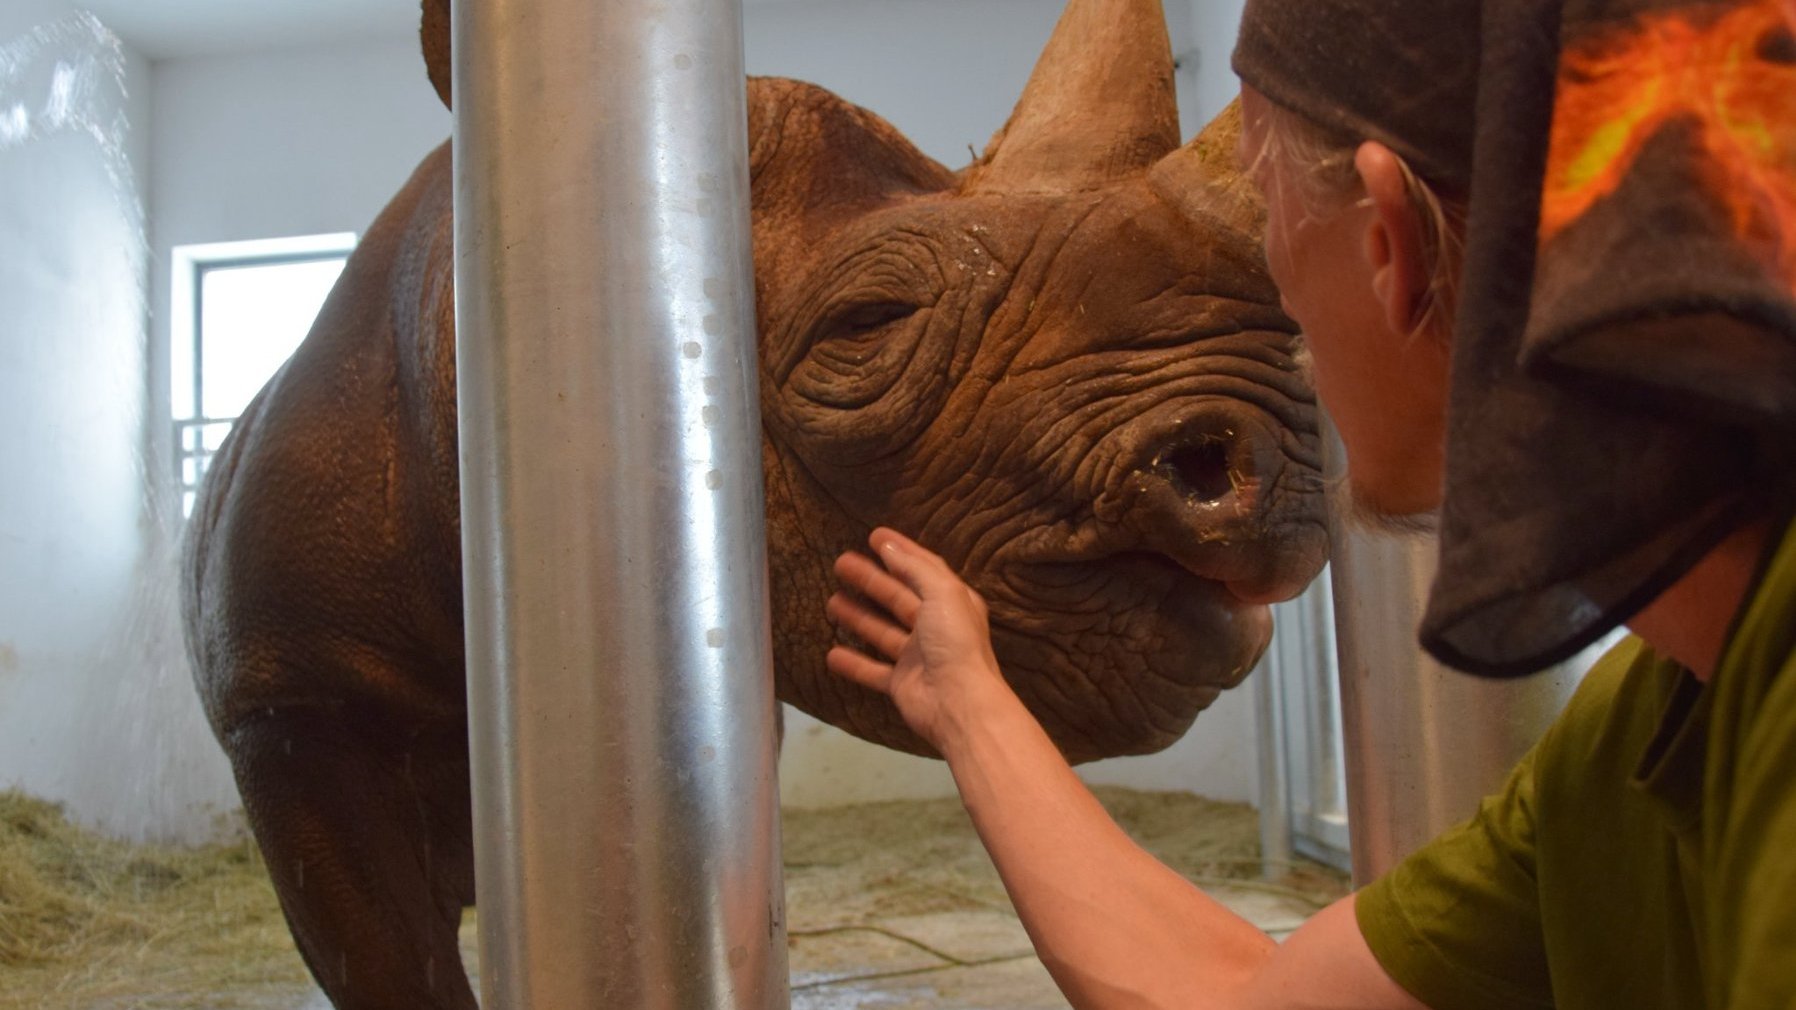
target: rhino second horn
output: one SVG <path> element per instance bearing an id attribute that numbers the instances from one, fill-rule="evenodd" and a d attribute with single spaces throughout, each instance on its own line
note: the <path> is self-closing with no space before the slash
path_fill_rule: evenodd
<path id="1" fill-rule="evenodd" d="M 1088 188 L 1144 170 L 1180 146 L 1172 54 L 1161 0 L 1069 0 L 1016 108 L 968 174 L 968 187 L 977 190 L 1058 191 Z"/>
<path id="2" fill-rule="evenodd" d="M 1248 175 L 1238 166 L 1238 151 L 1243 125 L 1239 99 L 1223 109 L 1188 145 L 1172 153 L 1154 166 L 1148 176 L 1151 188 L 1163 199 L 1190 217 L 1212 217 L 1259 240 L 1264 234 L 1266 214 L 1264 202 Z"/>

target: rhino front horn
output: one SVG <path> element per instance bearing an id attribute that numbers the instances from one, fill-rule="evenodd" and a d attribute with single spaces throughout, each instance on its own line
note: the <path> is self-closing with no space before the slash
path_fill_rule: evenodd
<path id="1" fill-rule="evenodd" d="M 451 17 L 449 0 L 421 0 L 420 41 L 430 81 L 446 107 L 452 108 L 451 81 Z"/>
<path id="2" fill-rule="evenodd" d="M 1161 0 L 1069 0 L 1015 110 L 968 173 L 969 188 L 985 190 L 1060 191 L 1090 187 L 1141 171 L 1179 147 L 1179 129 L 1171 50 Z"/>

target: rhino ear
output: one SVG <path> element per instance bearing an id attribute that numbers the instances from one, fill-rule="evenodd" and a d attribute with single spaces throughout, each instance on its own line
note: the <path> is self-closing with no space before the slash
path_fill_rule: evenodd
<path id="1" fill-rule="evenodd" d="M 949 190 L 957 183 L 953 173 L 920 151 L 885 120 L 815 85 L 779 78 L 750 78 L 748 89 L 748 131 L 755 214 L 792 215 L 816 222 L 854 214 L 902 195 Z"/>
<path id="2" fill-rule="evenodd" d="M 452 108 L 451 77 L 451 59 L 450 0 L 422 0 L 422 14 L 420 31 L 421 45 L 429 79 L 446 107 Z"/>
<path id="3" fill-rule="evenodd" d="M 1243 122 L 1239 99 L 1223 110 L 1190 143 L 1160 160 L 1149 173 L 1150 186 L 1159 196 L 1191 217 L 1211 217 L 1258 240 L 1263 236 L 1267 211 L 1257 188 L 1238 165 L 1238 152 Z"/>

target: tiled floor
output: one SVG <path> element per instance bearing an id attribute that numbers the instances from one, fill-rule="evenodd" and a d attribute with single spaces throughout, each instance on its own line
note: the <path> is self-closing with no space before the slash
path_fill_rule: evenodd
<path id="1" fill-rule="evenodd" d="M 792 1010 L 1063 1010 L 1067 1005 L 1033 952 L 1020 922 L 1007 910 L 970 908 L 927 914 L 874 919 L 861 924 L 792 929 L 788 937 Z M 1315 909 L 1310 902 L 1284 894 L 1271 894 L 1240 886 L 1210 886 L 1208 892 L 1279 939 L 1297 926 Z M 312 992 L 296 1010 L 332 1010 L 320 992 Z M 474 962 L 472 922 L 464 932 L 465 957 Z M 808 916 L 809 910 L 794 906 L 788 910 L 797 919 Z"/>
<path id="2" fill-rule="evenodd" d="M 790 980 L 793 1010 L 1061 1010 L 1068 1006 L 1035 956 L 989 862 L 956 803 L 942 800 L 787 814 L 784 831 Z M 1312 866 L 1301 867 L 1286 884 L 1265 884 L 1246 866 L 1256 846 L 1253 812 L 1189 797 L 1106 792 L 1102 795 L 1141 842 L 1259 927 L 1281 938 L 1342 889 L 1340 878 Z M 472 915 L 463 930 L 465 957 L 474 964 Z M 298 1010 L 331 1010 L 320 994 L 313 993 Z"/>
<path id="3" fill-rule="evenodd" d="M 1019 922 L 1007 912 L 973 910 L 880 921 L 870 926 L 793 934 L 790 938 L 792 1010 L 1059 1010 L 1067 1005 L 1036 957 Z M 1279 938 L 1296 927 L 1314 909 L 1309 903 L 1238 888 L 1212 888 L 1209 892 Z"/>

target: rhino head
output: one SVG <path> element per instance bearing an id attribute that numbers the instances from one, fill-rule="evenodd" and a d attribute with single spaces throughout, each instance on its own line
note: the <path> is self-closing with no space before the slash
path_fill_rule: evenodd
<path id="1" fill-rule="evenodd" d="M 922 750 L 884 698 L 824 674 L 821 663 L 834 634 L 822 617 L 833 557 L 883 523 L 937 549 L 988 600 L 996 650 L 1008 680 L 1072 760 L 1157 750 L 1175 741 L 1220 691 L 1239 682 L 1263 650 L 1271 629 L 1265 603 L 1294 594 L 1315 575 L 1326 556 L 1314 398 L 1293 355 L 1297 329 L 1283 313 L 1260 254 L 1258 209 L 1231 163 L 1237 121 L 1228 113 L 1188 147 L 1180 148 L 1170 48 L 1158 0 L 1072 0 L 1008 123 L 974 164 L 955 173 L 924 156 L 886 123 L 818 88 L 789 81 L 758 80 L 750 88 L 751 172 L 776 654 L 782 699 L 858 735 L 905 750 Z"/>
<path id="2" fill-rule="evenodd" d="M 1295 358 L 1297 327 L 1283 314 L 1260 252 L 1261 209 L 1231 162 L 1240 118 L 1232 108 L 1188 146 L 1180 147 L 1171 50 L 1159 0 L 1071 0 L 1009 121 L 974 164 L 955 172 L 924 155 L 882 119 L 815 86 L 783 79 L 751 79 L 748 91 L 753 228 L 775 657 L 779 698 L 870 741 L 930 754 L 884 697 L 827 674 L 823 658 L 837 634 L 824 615 L 834 558 L 886 524 L 939 551 L 988 600 L 995 648 L 1007 678 L 1070 760 L 1152 752 L 1175 742 L 1219 692 L 1240 682 L 1269 641 L 1268 602 L 1293 595 L 1315 576 L 1326 555 L 1315 399 Z M 425 0 L 425 46 L 435 84 L 448 102 L 446 0 Z"/>

